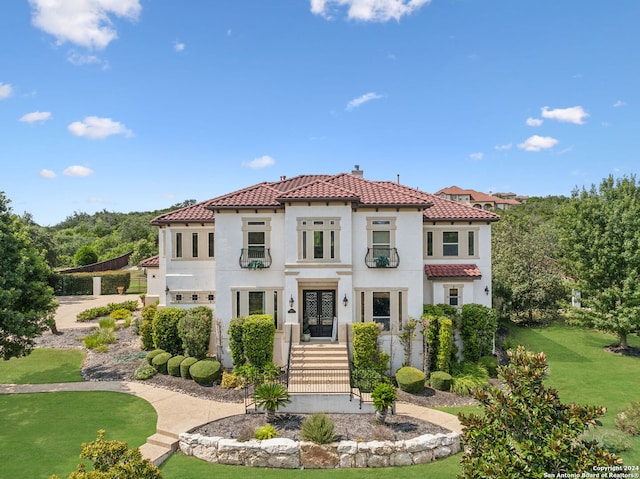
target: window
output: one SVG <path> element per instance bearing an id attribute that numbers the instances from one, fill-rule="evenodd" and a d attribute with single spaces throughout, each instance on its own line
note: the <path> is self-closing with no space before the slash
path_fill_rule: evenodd
<path id="1" fill-rule="evenodd" d="M 241 254 L 240 263 L 242 268 L 257 269 L 266 268 L 271 266 L 270 246 L 270 218 L 258 220 L 254 218 L 243 218 L 243 244 Z"/>
<path id="2" fill-rule="evenodd" d="M 389 258 L 391 245 L 391 236 L 390 231 L 372 231 L 372 244 L 373 254 L 376 258 L 379 257 L 384 257 Z"/>
<path id="3" fill-rule="evenodd" d="M 178 301 L 182 301 L 183 297 L 183 295 L 181 294 L 176 294 L 175 296 L 175 300 Z"/>
<path id="4" fill-rule="evenodd" d="M 248 232 L 247 239 L 247 247 L 249 254 L 249 258 L 258 258 L 264 256 L 265 246 L 265 232 L 253 231 L 255 232 Z"/>
<path id="5" fill-rule="evenodd" d="M 449 288 L 448 291 L 448 304 L 452 306 L 456 306 L 456 308 L 459 304 L 459 292 L 458 288 Z"/>
<path id="6" fill-rule="evenodd" d="M 214 258 L 215 256 L 215 242 L 214 244 L 215 234 L 211 232 L 209 233 L 208 234 L 208 257 L 210 258 Z"/>
<path id="7" fill-rule="evenodd" d="M 339 230 L 339 219 L 335 218 L 319 219 L 299 218 L 297 228 L 298 232 L 299 260 L 308 261 L 335 261 L 339 259 L 339 236 L 337 233 Z"/>
<path id="8" fill-rule="evenodd" d="M 427 256 L 433 256 L 434 247 L 433 244 L 433 232 L 428 230 L 427 235 Z"/>
<path id="9" fill-rule="evenodd" d="M 265 314 L 265 295 L 264 291 L 249 291 L 248 295 L 249 305 L 249 315 L 256 314 Z"/>
<path id="10" fill-rule="evenodd" d="M 183 255 L 182 250 L 182 233 L 179 232 L 175 234 L 175 257 L 180 259 Z"/>
<path id="11" fill-rule="evenodd" d="M 468 255 L 470 256 L 474 256 L 475 254 L 475 232 L 473 231 L 468 231 L 468 244 L 467 242 L 468 250 Z"/>
<path id="12" fill-rule="evenodd" d="M 192 257 L 197 259 L 198 255 L 198 238 L 199 236 L 197 232 L 193 232 L 195 233 L 192 233 Z"/>
<path id="13" fill-rule="evenodd" d="M 454 232 L 443 232 L 443 256 L 458 256 L 458 231 Z"/>
<path id="14" fill-rule="evenodd" d="M 390 303 L 390 292 L 373 292 L 373 314 L 372 318 L 374 322 L 378 323 L 383 325 L 383 331 L 390 331 L 391 312 Z"/>
<path id="15" fill-rule="evenodd" d="M 371 268 L 380 268 L 397 267 L 399 263 L 399 256 L 395 247 L 396 235 L 396 219 L 392 217 L 385 218 L 377 217 L 367 217 L 367 228 L 368 248 L 365 260 L 366 265 Z"/>

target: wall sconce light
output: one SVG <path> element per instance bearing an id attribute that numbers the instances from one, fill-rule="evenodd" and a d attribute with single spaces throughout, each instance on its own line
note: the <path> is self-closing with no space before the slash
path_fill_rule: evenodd
<path id="1" fill-rule="evenodd" d="M 290 308 L 288 311 L 288 313 L 294 313 L 296 312 L 294 308 L 293 309 L 295 302 L 293 296 L 291 295 L 289 302 Z"/>
<path id="2" fill-rule="evenodd" d="M 489 289 L 487 285 L 484 290 L 485 294 L 488 295 L 489 295 Z"/>
<path id="3" fill-rule="evenodd" d="M 344 299 L 343 297 L 343 301 L 344 307 L 347 307 L 348 306 L 348 302 L 349 302 L 347 297 L 345 293 Z"/>
<path id="4" fill-rule="evenodd" d="M 168 284 L 165 289 L 165 294 L 168 294 L 170 291 L 169 286 L 168 288 Z"/>

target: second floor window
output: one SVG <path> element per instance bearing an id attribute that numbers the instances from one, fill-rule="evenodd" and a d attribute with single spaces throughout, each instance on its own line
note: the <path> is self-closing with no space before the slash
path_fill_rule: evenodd
<path id="1" fill-rule="evenodd" d="M 458 256 L 458 231 L 454 232 L 443 232 L 443 256 Z"/>
<path id="2" fill-rule="evenodd" d="M 265 232 L 261 231 L 249 231 L 247 234 L 247 246 L 249 257 L 254 258 L 260 258 L 264 257 L 265 247 Z"/>
<path id="3" fill-rule="evenodd" d="M 199 253 L 198 248 L 198 246 L 199 236 L 197 232 L 193 232 L 195 233 L 192 233 L 192 256 L 193 258 L 197 258 Z"/>
<path id="4" fill-rule="evenodd" d="M 339 230 L 339 219 L 330 218 L 312 219 L 303 218 L 298 220 L 299 246 L 299 250 L 298 259 L 305 261 L 334 261 L 339 260 L 339 246 L 338 242 Z"/>
<path id="5" fill-rule="evenodd" d="M 175 234 L 175 257 L 180 259 L 183 255 L 182 246 L 182 233 L 179 232 Z"/>

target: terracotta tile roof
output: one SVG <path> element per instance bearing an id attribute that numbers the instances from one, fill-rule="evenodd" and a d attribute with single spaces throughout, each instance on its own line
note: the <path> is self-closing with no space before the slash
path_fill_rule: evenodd
<path id="1" fill-rule="evenodd" d="M 438 195 L 442 194 L 449 195 L 469 195 L 471 202 L 480 202 L 500 204 L 520 204 L 520 202 L 516 200 L 507 199 L 494 195 L 476 191 L 471 189 L 463 189 L 455 185 L 450 187 L 444 188 L 433 194 Z"/>
<path id="2" fill-rule="evenodd" d="M 462 278 L 478 279 L 482 276 L 476 264 L 434 264 L 432 265 L 425 265 L 425 273 L 428 279 Z"/>
<path id="3" fill-rule="evenodd" d="M 214 213 L 215 209 L 283 208 L 283 202 L 295 200 L 323 201 L 328 200 L 341 200 L 353 202 L 357 206 L 399 206 L 424 208 L 424 221 L 449 220 L 469 220 L 496 221 L 500 218 L 493 213 L 456 202 L 448 200 L 390 181 L 371 181 L 352 174 L 343 173 L 336 175 L 302 175 L 288 179 L 283 179 L 277 182 L 264 182 L 193 205 L 161 215 L 153 219 L 151 224 L 156 225 L 179 222 L 214 222 Z"/>
<path id="4" fill-rule="evenodd" d="M 152 225 L 158 225 L 179 222 L 205 222 L 209 223 L 214 222 L 214 215 L 212 211 L 206 208 L 207 201 L 205 201 L 160 215 L 150 221 Z"/>
<path id="5" fill-rule="evenodd" d="M 159 267 L 159 255 L 156 255 L 149 258 L 147 258 L 139 262 L 139 266 L 142 267 Z"/>
<path id="6" fill-rule="evenodd" d="M 424 221 L 460 220 L 471 221 L 498 221 L 499 217 L 497 214 L 481 209 L 450 200 L 412 188 L 392 182 L 384 182 L 387 186 L 405 190 L 411 190 L 416 194 L 420 194 L 432 205 L 424 210 L 423 217 Z"/>

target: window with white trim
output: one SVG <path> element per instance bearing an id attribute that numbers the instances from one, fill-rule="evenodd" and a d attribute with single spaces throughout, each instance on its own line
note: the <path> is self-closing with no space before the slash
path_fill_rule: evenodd
<path id="1" fill-rule="evenodd" d="M 372 321 L 382 325 L 382 329 L 383 333 L 394 332 L 400 332 L 407 320 L 406 314 L 407 308 L 407 289 L 403 288 L 401 289 L 381 290 L 377 288 L 367 288 L 365 289 L 356 289 L 355 293 L 356 303 L 356 317 L 362 322 Z"/>
<path id="2" fill-rule="evenodd" d="M 326 262 L 339 261 L 339 242 L 340 218 L 298 218 L 297 222 L 298 240 L 298 261 L 321 262 Z"/>
<path id="3" fill-rule="evenodd" d="M 443 256 L 458 256 L 458 245 L 459 235 L 457 231 L 445 231 L 442 235 L 442 246 Z"/>
<path id="4" fill-rule="evenodd" d="M 255 289 L 243 288 L 238 288 L 231 291 L 232 303 L 232 311 L 234 311 L 235 317 L 244 317 L 253 314 L 268 314 L 273 316 L 276 329 L 282 329 L 282 320 L 279 316 L 279 312 L 283 310 L 281 302 L 283 297 L 282 288 Z"/>

